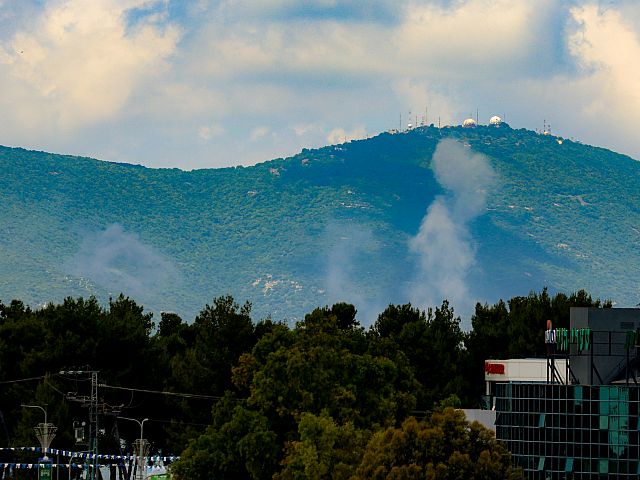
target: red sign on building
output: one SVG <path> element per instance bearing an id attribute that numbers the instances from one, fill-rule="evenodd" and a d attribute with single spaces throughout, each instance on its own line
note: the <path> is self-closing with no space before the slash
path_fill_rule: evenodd
<path id="1" fill-rule="evenodd" d="M 500 363 L 497 363 L 485 362 L 485 374 L 488 374 L 501 375 L 505 374 L 505 365 Z"/>

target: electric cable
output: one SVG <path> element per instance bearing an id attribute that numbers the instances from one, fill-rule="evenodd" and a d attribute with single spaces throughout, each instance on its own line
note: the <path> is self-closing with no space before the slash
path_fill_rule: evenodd
<path id="1" fill-rule="evenodd" d="M 102 388 L 121 390 L 146 393 L 159 394 L 170 396 L 177 396 L 185 398 L 201 399 L 206 400 L 219 400 L 224 397 L 218 396 L 214 396 L 198 394 L 181 393 L 153 390 L 136 388 L 128 387 L 123 387 L 115 386 L 104 384 L 97 385 Z"/>
<path id="2" fill-rule="evenodd" d="M 45 378 L 45 376 L 40 376 L 36 377 L 33 377 L 21 379 L 12 380 L 4 381 L 0 381 L 0 384 L 7 384 L 23 382 L 31 381 L 36 380 L 40 380 Z"/>

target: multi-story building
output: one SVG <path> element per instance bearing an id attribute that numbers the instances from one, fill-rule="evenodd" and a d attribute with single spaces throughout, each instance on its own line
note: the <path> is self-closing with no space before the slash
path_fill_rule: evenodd
<path id="1" fill-rule="evenodd" d="M 516 465 L 522 467 L 528 479 L 640 478 L 640 381 L 637 374 L 639 364 L 638 339 L 640 328 L 640 309 L 571 308 L 570 329 L 548 329 L 542 342 L 547 342 L 547 356 L 543 359 L 530 360 L 488 361 L 485 365 L 488 397 L 496 414 L 496 437 L 506 443 Z M 521 374 L 522 367 L 530 373 Z"/>

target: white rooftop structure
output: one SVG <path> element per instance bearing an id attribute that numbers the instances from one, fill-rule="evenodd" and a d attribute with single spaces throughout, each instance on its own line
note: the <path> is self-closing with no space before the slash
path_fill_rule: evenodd
<path id="1" fill-rule="evenodd" d="M 485 382 L 545 382 L 547 379 L 547 362 L 545 358 L 532 358 L 530 359 L 485 360 Z M 556 359 L 555 362 L 560 378 L 565 382 L 566 359 Z"/>
<path id="2" fill-rule="evenodd" d="M 502 119 L 498 116 L 492 116 L 489 121 L 489 125 L 496 126 L 500 125 L 502 123 Z"/>
<path id="3" fill-rule="evenodd" d="M 476 127 L 476 121 L 472 118 L 468 118 L 463 121 L 462 126 L 464 128 L 472 128 Z"/>

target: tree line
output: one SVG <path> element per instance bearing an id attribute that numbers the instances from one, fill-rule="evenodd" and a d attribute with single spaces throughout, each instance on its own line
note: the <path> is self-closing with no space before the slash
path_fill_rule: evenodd
<path id="1" fill-rule="evenodd" d="M 464 332 L 449 302 L 424 311 L 409 305 L 389 305 L 367 329 L 359 323 L 355 306 L 345 303 L 315 309 L 294 326 L 268 319 L 253 322 L 250 304 L 239 305 L 230 295 L 214 299 L 190 324 L 174 313 L 162 313 L 157 325 L 137 302 L 122 295 L 102 307 L 95 299 L 67 298 L 61 303 L 33 309 L 16 300 L 0 306 L 0 447 L 35 446 L 33 426 L 42 420 L 42 412 L 21 405 L 46 405 L 49 421 L 59 426 L 53 448 L 79 450 L 72 426 L 88 422 L 85 399 L 91 384 L 87 375 L 68 372 L 98 371 L 100 412 L 98 446 L 100 453 L 127 454 L 140 433 L 138 425 L 122 418 L 150 419 L 143 428 L 155 454 L 181 454 L 173 470 L 178 478 L 325 479 L 496 478 L 518 477 L 511 468 L 508 453 L 489 433 L 477 424 L 469 425 L 460 412 L 449 407 L 477 407 L 484 388 L 484 359 L 530 357 L 544 354 L 543 333 L 549 318 L 559 327 L 568 327 L 570 306 L 611 307 L 610 303 L 592 299 L 588 292 L 550 295 L 546 289 L 490 305 L 477 304 L 469 332 Z M 0 462 L 7 459 L 7 451 L 0 451 Z"/>

